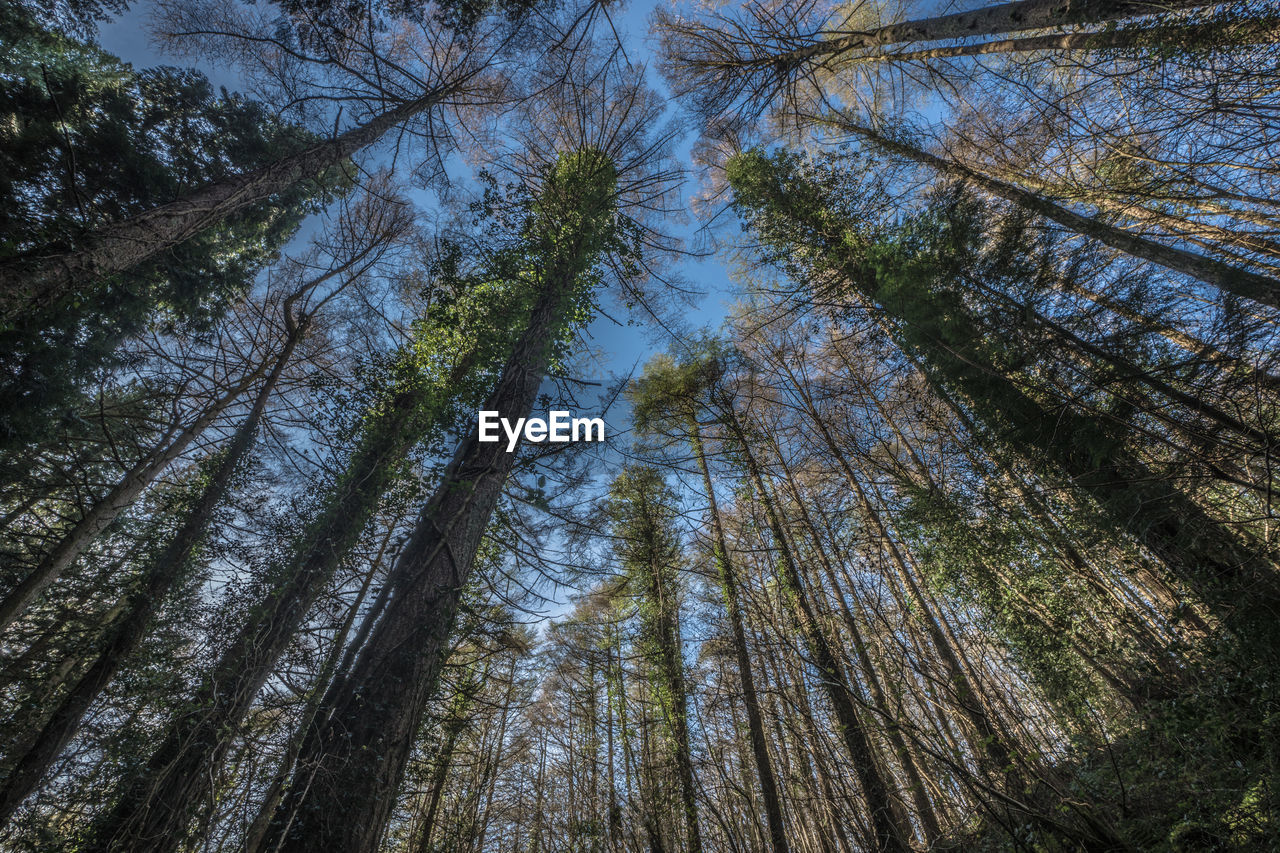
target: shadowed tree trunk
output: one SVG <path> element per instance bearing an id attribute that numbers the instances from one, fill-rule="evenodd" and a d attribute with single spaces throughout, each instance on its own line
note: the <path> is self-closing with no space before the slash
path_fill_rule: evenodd
<path id="1" fill-rule="evenodd" d="M 371 422 L 338 481 L 313 521 L 304 528 L 287 559 L 279 566 L 275 588 L 251 610 L 248 619 L 146 763 L 119 784 L 117 803 L 91 826 L 84 850 L 172 851 L 182 842 L 194 805 L 204 797 L 212 783 L 210 770 L 220 764 L 237 729 L 281 654 L 342 561 L 353 548 L 413 447 L 447 418 L 447 401 L 437 400 L 435 384 L 419 377 L 394 390 Z M 445 383 L 452 388 L 473 368 L 474 352 L 462 354 Z"/>
<path id="2" fill-rule="evenodd" d="M 424 508 L 389 578 L 393 590 L 385 610 L 349 673 L 325 696 L 323 721 L 306 740 L 293 782 L 267 837 L 268 848 L 291 852 L 333 850 L 364 853 L 375 849 L 394 803 L 418 726 L 435 689 L 460 597 L 484 532 L 516 457 L 502 442 L 480 442 L 477 429 L 460 444 L 437 489 Z M 613 167 L 600 154 L 590 151 L 562 156 L 538 203 L 540 246 L 551 254 L 539 271 L 540 294 L 495 389 L 483 407 L 511 420 L 530 415 L 557 340 L 566 332 L 584 275 L 596 261 L 612 215 Z"/>
<path id="3" fill-rule="evenodd" d="M 96 659 L 62 697 L 37 735 L 24 741 L 23 751 L 5 762 L 10 765 L 0 796 L 0 823 L 7 822 L 21 802 L 30 795 L 77 730 L 94 699 L 103 691 L 125 661 L 138 648 L 152 626 L 155 614 L 170 592 L 183 579 L 192 556 L 206 537 L 212 514 L 228 493 L 232 478 L 253 445 L 262 414 L 309 323 L 308 317 L 297 323 L 288 313 L 292 305 L 285 303 L 289 335 L 255 399 L 254 404 L 210 474 L 207 485 L 168 544 L 152 558 L 142 570 L 139 588 L 128 598 L 123 615 L 112 623 L 100 644 Z"/>
<path id="4" fill-rule="evenodd" d="M 719 573 L 726 611 L 730 620 L 744 703 L 746 708 L 752 752 L 762 793 L 768 825 L 770 841 L 775 853 L 787 853 L 788 849 L 780 799 L 770 760 L 749 654 L 739 598 L 736 571 L 730 559 L 698 422 L 695 417 L 689 417 L 689 439 L 702 476 L 704 490 L 708 498 L 713 540 L 714 557 Z"/>
<path id="5" fill-rule="evenodd" d="M 109 275 L 127 270 L 150 259 L 250 205 L 276 194 L 303 180 L 314 179 L 380 139 L 388 131 L 439 104 L 460 88 L 458 81 L 440 85 L 416 99 L 401 104 L 333 138 L 321 141 L 255 170 L 210 184 L 179 199 L 85 233 L 70 250 L 53 254 L 34 252 L 0 262 L 0 327 L 56 308 L 73 295 L 87 295 Z"/>
<path id="6" fill-rule="evenodd" d="M 881 677 L 868 651 L 862 630 L 839 589 L 835 570 L 827 554 L 822 537 L 805 502 L 806 498 L 797 484 L 793 473 L 779 451 L 776 455 L 785 479 L 794 498 L 794 505 L 802 524 L 809 534 L 814 550 L 831 586 L 851 637 L 854 654 L 862 671 L 871 701 L 884 716 L 885 735 L 898 758 L 916 811 L 925 845 L 932 845 L 942 833 L 913 750 L 904 735 L 903 728 L 892 716 L 893 710 L 887 698 L 881 682 Z"/>

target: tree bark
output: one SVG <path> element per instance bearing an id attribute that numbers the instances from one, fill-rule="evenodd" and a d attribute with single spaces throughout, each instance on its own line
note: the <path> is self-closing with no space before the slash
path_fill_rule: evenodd
<path id="1" fill-rule="evenodd" d="M 890 138 L 839 113 L 816 117 L 820 122 L 856 134 L 882 150 L 928 166 L 947 176 L 965 180 L 982 189 L 1056 223 L 1079 235 L 1095 240 L 1122 252 L 1208 284 L 1222 291 L 1275 308 L 1280 308 L 1280 280 L 1145 238 L 1092 217 L 1082 215 L 1036 194 L 996 179 L 962 163 L 940 157 L 908 143 Z"/>
<path id="2" fill-rule="evenodd" d="M 109 275 L 127 270 L 150 259 L 250 205 L 288 189 L 301 181 L 315 178 L 380 139 L 386 132 L 441 102 L 460 87 L 456 81 L 438 87 L 416 99 L 387 110 L 362 125 L 252 171 L 209 184 L 183 198 L 164 204 L 117 222 L 104 225 L 81 236 L 72 249 L 55 253 L 30 253 L 0 262 L 0 329 L 22 318 L 43 314 L 60 306 L 73 295 L 89 295 Z"/>
<path id="3" fill-rule="evenodd" d="M 730 559 L 698 422 L 692 415 L 689 419 L 689 435 L 694 455 L 697 460 L 708 502 L 713 538 L 714 558 L 718 569 L 727 612 L 731 626 L 744 703 L 747 714 L 751 746 L 763 799 L 769 831 L 770 842 L 775 853 L 789 853 L 779 795 L 769 756 L 760 707 L 756 691 L 737 587 L 736 571 Z"/>
<path id="4" fill-rule="evenodd" d="M 290 334 L 255 399 L 253 406 L 210 476 L 207 485 L 168 544 L 143 568 L 140 588 L 130 596 L 125 615 L 111 626 L 92 665 L 63 696 L 43 727 L 12 764 L 0 792 L 0 824 L 6 823 L 23 800 L 32 793 L 68 742 L 78 730 L 86 712 L 126 660 L 138 648 L 152 625 L 154 615 L 174 586 L 180 582 L 192 556 L 207 536 L 210 519 L 230 489 L 231 480 L 250 450 L 266 405 L 309 324 L 290 322 Z"/>

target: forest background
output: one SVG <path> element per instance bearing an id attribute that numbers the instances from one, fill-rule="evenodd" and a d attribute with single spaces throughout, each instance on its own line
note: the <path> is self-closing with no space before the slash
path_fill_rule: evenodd
<path id="1" fill-rule="evenodd" d="M 1280 9 L 1262 2 L 1023 0 L 991 6 L 806 2 L 632 5 L 568 0 L 154 0 L 29 0 L 0 8 L 0 845 L 13 850 L 480 851 L 1277 850 L 1279 589 L 1273 500 L 1280 258 L 1277 162 Z M 608 445 L 492 445 L 475 441 L 478 408 L 518 417 L 554 407 L 610 419 Z"/>

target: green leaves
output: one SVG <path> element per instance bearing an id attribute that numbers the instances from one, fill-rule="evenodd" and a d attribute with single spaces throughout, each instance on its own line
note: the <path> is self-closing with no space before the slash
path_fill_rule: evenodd
<path id="1" fill-rule="evenodd" d="M 0 245 L 0 257 L 67 246 L 84 230 L 168 201 L 200 184 L 259 166 L 305 141 L 307 137 L 243 96 L 214 91 L 206 79 L 193 69 L 161 68 L 136 71 L 100 49 L 42 28 L 15 4 L 0 9 Z M 256 205 L 181 244 L 154 261 L 111 280 L 90 299 L 78 300 L 50 317 L 0 333 L 0 372 L 7 378 L 0 392 L 0 446 L 15 446 L 49 433 L 51 423 L 78 404 L 80 387 L 113 363 L 120 343 L 151 323 L 197 331 L 207 330 L 231 302 L 242 296 L 263 264 L 268 264 L 335 183 L 336 174 Z"/>

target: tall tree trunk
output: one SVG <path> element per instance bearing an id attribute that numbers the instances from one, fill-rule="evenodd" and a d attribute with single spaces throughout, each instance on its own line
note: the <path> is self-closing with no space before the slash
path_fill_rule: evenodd
<path id="1" fill-rule="evenodd" d="M 340 849 L 353 852 L 373 850 L 392 805 L 420 716 L 431 696 L 471 562 L 516 456 L 496 442 L 479 443 L 477 431 L 461 443 L 439 487 L 424 509 L 388 580 L 394 587 L 386 609 L 344 683 L 345 689 L 332 691 L 324 700 L 325 715 L 317 731 L 306 739 L 293 782 L 273 822 L 267 844 L 282 851 Z M 504 370 L 501 382 L 484 407 L 512 419 L 529 416 L 548 360 L 547 343 L 555 334 L 559 292 L 544 299 Z"/>
<path id="2" fill-rule="evenodd" d="M 989 193 L 1021 206 L 1029 211 L 1052 221 L 1077 234 L 1095 240 L 1120 251 L 1206 283 L 1222 291 L 1280 309 L 1280 280 L 1151 240 L 1093 217 L 1082 215 L 1039 195 L 985 174 L 967 165 L 938 156 L 899 139 L 890 138 L 836 110 L 814 118 L 822 123 L 860 136 L 876 148 L 930 167 L 947 176 L 965 180 Z"/>
<path id="3" fill-rule="evenodd" d="M 434 691 L 459 602 L 477 550 L 517 455 L 499 442 L 479 442 L 478 429 L 462 441 L 391 572 L 392 596 L 347 678 L 325 698 L 325 722 L 306 742 L 293 783 L 267 838 L 282 851 L 341 850 L 356 853 L 373 850 L 392 809 L 418 725 Z M 510 419 L 530 416 L 554 346 L 569 322 L 575 298 L 580 296 L 582 274 L 591 267 L 612 214 L 612 170 L 596 153 L 586 152 L 563 158 L 545 203 L 541 207 L 541 226 L 554 255 L 539 272 L 541 292 L 486 407 Z M 608 171 L 609 187 L 603 187 L 602 173 Z"/>
<path id="4" fill-rule="evenodd" d="M 281 158 L 265 166 L 205 186 L 184 197 L 96 229 L 81 236 L 70 250 L 53 254 L 34 252 L 0 262 L 0 328 L 57 308 L 73 295 L 88 295 L 108 276 L 127 270 L 154 257 L 250 205 L 283 191 L 304 180 L 314 179 L 380 139 L 385 133 L 440 103 L 460 88 L 459 80 L 441 84 L 421 96 L 379 114 L 365 124 Z"/>
<path id="5" fill-rule="evenodd" d="M 867 31 L 843 33 L 796 50 L 770 56 L 771 62 L 790 67 L 814 58 L 841 54 L 853 50 L 867 50 L 891 45 L 988 36 L 1065 26 L 1100 24 L 1140 16 L 1192 9 L 1219 4 L 1216 0 L 1066 0 L 1019 0 L 956 13 L 892 24 Z"/>
<path id="6" fill-rule="evenodd" d="M 297 728 L 288 741 L 278 769 L 261 801 L 256 817 L 244 835 L 243 853 L 258 853 L 271 817 L 282 796 L 301 746 L 301 733 L 308 731 L 314 724 L 321 697 L 337 671 L 345 651 L 349 651 L 346 644 L 352 628 L 375 577 L 381 567 L 395 529 L 394 525 L 388 525 L 377 552 L 371 560 L 360 588 L 348 609 L 346 617 L 334 637 L 329 651 L 307 696 Z M 376 618 L 375 610 L 365 615 L 365 620 Z"/>
<path id="7" fill-rule="evenodd" d="M 163 439 L 169 443 L 155 449 L 138 462 L 106 495 L 96 501 L 29 574 L 0 601 L 0 633 L 4 632 L 34 601 L 53 582 L 85 551 L 100 533 L 135 502 L 148 486 L 204 432 L 222 412 L 254 384 L 269 368 L 272 362 L 264 359 L 257 367 L 209 405 L 196 420 L 184 428 L 173 428 Z"/>
<path id="8" fill-rule="evenodd" d="M 181 843 L 193 806 L 207 793 L 212 769 L 220 763 L 233 736 L 280 656 L 342 561 L 355 545 L 407 455 L 428 431 L 441 423 L 442 407 L 431 405 L 435 385 L 422 381 L 397 390 L 373 421 L 316 518 L 306 525 L 276 577 L 274 588 L 250 612 L 246 622 L 200 686 L 185 712 L 181 712 L 147 762 L 119 784 L 117 803 L 92 825 L 85 851 L 172 851 Z M 456 384 L 471 368 L 471 353 L 463 354 L 448 381 Z"/>
<path id="9" fill-rule="evenodd" d="M 1130 307 L 1120 300 L 1089 288 L 1077 281 L 1058 279 L 1052 283 L 1064 292 L 1082 297 L 1130 322 L 1149 333 L 1159 335 L 1185 351 L 1211 364 L 1229 374 L 1236 373 L 1272 392 L 1280 392 L 1280 378 L 1220 349 L 1209 343 L 1188 333 L 1175 329 L 1148 316 Z"/>
<path id="10" fill-rule="evenodd" d="M 290 334 L 258 393 L 252 407 L 210 475 L 207 485 L 168 544 L 147 563 L 141 574 L 141 585 L 130 597 L 125 607 L 126 615 L 110 627 L 91 666 L 63 696 L 35 738 L 28 741 L 12 763 L 0 792 L 0 823 L 5 823 L 35 788 L 78 729 L 88 708 L 145 638 L 158 608 L 185 575 L 192 556 L 206 537 L 213 513 L 229 491 L 231 480 L 251 448 L 264 410 L 309 323 L 298 323 L 289 318 Z"/>
<path id="11" fill-rule="evenodd" d="M 698 421 L 691 415 L 688 426 L 691 445 L 701 473 L 705 492 L 707 496 L 713 537 L 714 558 L 719 572 L 726 611 L 729 616 L 743 697 L 748 719 L 751 746 L 763 799 L 769 830 L 770 842 L 775 853 L 788 853 L 782 809 L 768 751 L 759 702 L 757 697 L 737 587 L 736 570 L 730 558 Z"/>
<path id="12" fill-rule="evenodd" d="M 902 547 L 892 535 L 823 417 L 804 380 L 783 363 L 783 368 L 800 402 L 800 406 L 816 429 L 827 450 L 827 458 L 836 462 L 856 499 L 865 519 L 870 522 L 876 539 L 888 554 L 903 588 L 914 601 L 924 627 L 945 665 L 956 705 L 978 734 L 977 747 L 982 754 L 982 763 L 988 770 L 1004 775 L 1011 788 L 1020 785 L 1013 766 L 1013 749 L 989 717 L 984 703 L 939 625 L 939 616 L 917 582 L 914 572 Z M 797 501 L 806 522 L 812 525 L 801 497 L 797 491 Z"/>
<path id="13" fill-rule="evenodd" d="M 473 671 L 468 674 L 451 705 L 450 712 L 443 726 L 444 737 L 439 750 L 434 758 L 434 762 L 424 816 L 416 832 L 416 839 L 413 846 L 417 853 L 431 853 L 433 847 L 431 843 L 439 808 L 458 739 L 470 722 L 470 710 L 477 692 L 482 688 L 487 676 L 488 666 L 478 678 Z"/>
<path id="14" fill-rule="evenodd" d="M 1259 19 L 1157 25 L 1153 27 L 1062 33 L 1004 39 L 934 48 L 910 50 L 893 50 L 841 58 L 840 63 L 865 64 L 887 62 L 923 61 L 933 59 L 1046 51 L 1101 52 L 1111 50 L 1137 50 L 1145 48 L 1156 50 L 1167 44 L 1223 44 L 1244 46 L 1280 43 L 1280 18 L 1271 14 Z"/>
<path id="15" fill-rule="evenodd" d="M 604 682 L 606 706 L 607 771 L 608 801 L 606 809 L 607 832 L 609 840 L 609 846 L 613 853 L 618 853 L 622 840 L 622 817 L 617 795 L 614 726 L 614 663 L 613 659 L 614 645 L 612 636 L 613 622 L 606 623 L 604 643 L 606 651 Z"/>
<path id="16" fill-rule="evenodd" d="M 704 99 L 700 109 L 713 114 L 740 97 L 751 98 L 749 109 L 762 110 L 774 94 L 785 89 L 797 79 L 810 77 L 817 67 L 854 63 L 968 54 L 952 46 L 911 51 L 904 48 L 935 42 L 1005 35 L 1005 39 L 987 43 L 991 52 L 1011 52 L 1019 49 L 1011 34 L 1067 26 L 1094 26 L 1141 16 L 1217 5 L 1218 0 L 1019 0 L 966 11 L 888 25 L 865 31 L 834 32 L 824 36 L 788 32 L 778 27 L 774 19 L 757 15 L 756 26 L 734 24 L 732 38 L 666 16 L 660 20 L 670 39 L 667 50 L 673 65 L 690 73 L 684 91 Z M 1077 34 L 1045 36 L 1028 50 L 1060 48 Z M 978 54 L 985 45 L 969 45 Z M 883 49 L 901 45 L 897 51 Z"/>
<path id="17" fill-rule="evenodd" d="M 751 481 L 764 508 L 767 522 L 781 556 L 781 582 L 791 605 L 806 648 L 818 672 L 836 714 L 838 730 L 854 766 L 871 819 L 878 848 L 886 853 L 908 853 L 914 833 L 909 825 L 901 825 L 886 781 L 880 770 L 871 741 L 857 711 L 856 702 L 833 649 L 807 599 L 798 565 L 785 536 L 785 530 L 771 494 L 767 489 L 749 440 L 729 403 L 721 406 L 727 425 L 736 439 Z"/>
<path id="18" fill-rule="evenodd" d="M 975 744 L 981 755 L 981 762 L 986 770 L 1003 776 L 1012 790 L 1020 785 L 1019 776 L 1014 770 L 1013 751 L 988 716 L 985 706 L 938 624 L 936 615 L 923 595 L 898 543 L 894 540 L 842 451 L 837 444 L 807 391 L 794 375 L 790 376 L 810 422 L 814 424 L 828 450 L 829 458 L 837 462 L 866 520 L 870 522 L 876 539 L 887 553 L 904 588 L 917 605 L 923 624 L 946 669 L 955 705 L 977 733 Z"/>

